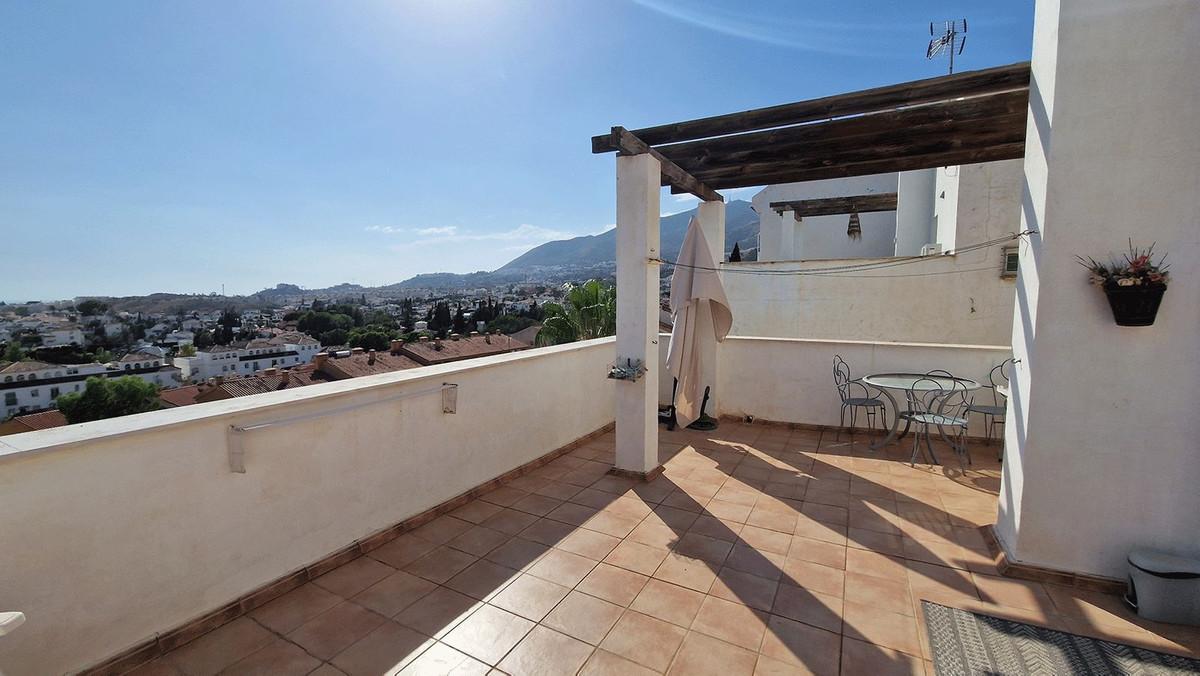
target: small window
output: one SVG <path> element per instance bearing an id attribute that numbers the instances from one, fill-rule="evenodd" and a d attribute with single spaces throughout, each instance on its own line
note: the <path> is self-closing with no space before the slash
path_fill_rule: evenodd
<path id="1" fill-rule="evenodd" d="M 1001 273 L 1001 277 L 1006 278 L 1012 278 L 1017 276 L 1019 265 L 1019 252 L 1018 248 L 1013 246 L 1003 248 L 1003 265 Z"/>
<path id="2" fill-rule="evenodd" d="M 10 392 L 5 394 L 5 404 L 8 406 L 14 406 L 17 404 L 17 400 L 16 393 Z"/>
<path id="3" fill-rule="evenodd" d="M 30 392 L 30 396 L 34 397 L 38 397 L 39 395 L 39 390 L 37 389 L 32 389 Z"/>
<path id="4" fill-rule="evenodd" d="M 52 387 L 50 390 L 50 395 L 51 399 L 57 399 L 60 394 L 60 389 L 57 387 Z"/>

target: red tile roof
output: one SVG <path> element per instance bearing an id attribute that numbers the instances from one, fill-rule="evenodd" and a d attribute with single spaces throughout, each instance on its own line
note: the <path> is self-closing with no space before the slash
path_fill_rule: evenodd
<path id="1" fill-rule="evenodd" d="M 335 380 L 379 374 L 421 367 L 422 364 L 401 353 L 393 353 L 389 351 L 354 353 L 342 356 L 331 354 L 317 367 L 320 371 Z"/>
<path id="2" fill-rule="evenodd" d="M 31 431 L 35 430 L 48 429 L 67 425 L 68 422 L 64 414 L 57 410 L 48 410 L 40 412 L 17 416 L 9 421 L 13 423 L 17 423 L 26 427 Z"/>
<path id="3" fill-rule="evenodd" d="M 477 335 L 473 336 L 463 336 L 456 339 L 446 339 L 407 343 L 401 348 L 402 353 L 425 365 L 432 365 L 478 357 L 505 353 L 529 348 L 530 345 L 505 335 Z"/>

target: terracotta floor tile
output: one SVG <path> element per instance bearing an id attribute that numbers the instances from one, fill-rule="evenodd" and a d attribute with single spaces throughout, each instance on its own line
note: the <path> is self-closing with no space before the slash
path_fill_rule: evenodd
<path id="1" fill-rule="evenodd" d="M 694 533 L 686 533 L 672 547 L 673 551 L 681 555 L 702 560 L 719 567 L 724 561 L 733 547 L 733 543 L 723 540 L 712 538 Z"/>
<path id="2" fill-rule="evenodd" d="M 442 515 L 412 531 L 412 535 L 436 544 L 443 544 L 473 527 L 472 523 L 447 515 Z"/>
<path id="3" fill-rule="evenodd" d="M 647 545 L 630 540 L 624 540 L 605 558 L 604 562 L 646 575 L 652 575 L 669 553 L 669 548 Z"/>
<path id="4" fill-rule="evenodd" d="M 571 588 L 578 584 L 597 565 L 596 561 L 568 552 L 552 549 L 543 556 L 539 561 L 529 568 L 529 573 L 546 580 Z"/>
<path id="5" fill-rule="evenodd" d="M 879 610 L 909 615 L 914 615 L 913 603 L 906 578 L 901 577 L 889 579 L 847 572 L 845 580 L 845 601 L 875 608 Z"/>
<path id="6" fill-rule="evenodd" d="M 124 674 L 124 676 L 182 676 L 183 672 L 179 671 L 166 657 L 161 657 L 143 664 Z"/>
<path id="7" fill-rule="evenodd" d="M 543 518 L 535 522 L 519 533 L 519 537 L 549 546 L 555 545 L 575 530 L 574 526 L 561 522 Z"/>
<path id="8" fill-rule="evenodd" d="M 459 573 L 445 583 L 446 587 L 480 600 L 487 600 L 502 590 L 521 573 L 511 568 L 489 561 L 481 559 Z"/>
<path id="9" fill-rule="evenodd" d="M 1004 606 L 1053 612 L 1055 605 L 1041 583 L 987 575 L 972 574 L 980 600 Z"/>
<path id="10" fill-rule="evenodd" d="M 392 617 L 436 588 L 436 584 L 402 571 L 398 571 L 364 590 L 352 598 L 354 602 L 387 617 Z"/>
<path id="11" fill-rule="evenodd" d="M 405 571 L 436 583 L 442 584 L 469 566 L 476 561 L 478 557 L 449 547 L 441 546 L 405 567 Z"/>
<path id="12" fill-rule="evenodd" d="M 444 643 L 487 664 L 496 665 L 534 626 L 533 622 L 496 607 L 486 605 L 481 607 L 460 623 L 442 639 Z"/>
<path id="13" fill-rule="evenodd" d="M 724 562 L 725 566 L 761 577 L 778 581 L 783 574 L 783 570 L 786 560 L 785 556 L 773 552 L 761 551 L 742 545 L 737 545 L 732 549 L 730 554 Z"/>
<path id="14" fill-rule="evenodd" d="M 509 508 L 505 508 L 491 516 L 480 524 L 490 529 L 513 535 L 517 534 L 538 520 L 537 516 Z"/>
<path id="15" fill-rule="evenodd" d="M 557 676 L 561 674 L 574 674 L 582 667 L 593 651 L 593 646 L 581 641 L 543 626 L 537 626 L 532 629 L 510 653 L 497 665 L 499 669 L 513 676 Z"/>
<path id="16" fill-rule="evenodd" d="M 369 552 L 368 556 L 383 562 L 396 568 L 402 568 L 435 549 L 438 545 L 409 533 L 401 536 Z"/>
<path id="17" fill-rule="evenodd" d="M 570 588 L 527 574 L 517 578 L 502 591 L 490 600 L 491 604 L 536 622 L 541 620 L 570 592 Z"/>
<path id="18" fill-rule="evenodd" d="M 598 561 L 602 560 L 620 543 L 621 539 L 598 532 L 580 528 L 571 533 L 555 545 L 556 548 L 586 557 Z"/>
<path id="19" fill-rule="evenodd" d="M 778 581 L 763 578 L 729 568 L 723 568 L 718 574 L 707 594 L 765 611 L 771 610 L 776 592 L 779 585 Z"/>
<path id="20" fill-rule="evenodd" d="M 680 538 L 680 533 L 665 524 L 647 521 L 636 526 L 627 536 L 628 541 L 636 542 L 656 547 L 672 547 Z"/>
<path id="21" fill-rule="evenodd" d="M 631 609 L 685 628 L 690 626 L 705 598 L 703 593 L 651 578 L 630 605 Z"/>
<path id="22" fill-rule="evenodd" d="M 590 507 L 597 510 L 603 509 L 617 499 L 617 496 L 603 491 L 599 491 L 591 488 L 583 488 L 568 499 L 570 502 Z"/>
<path id="23" fill-rule="evenodd" d="M 716 576 L 714 565 L 703 561 L 672 552 L 665 558 L 663 562 L 654 573 L 652 577 L 701 592 L 707 592 Z"/>
<path id="24" fill-rule="evenodd" d="M 772 614 L 760 648 L 762 655 L 790 666 L 790 671 L 774 666 L 770 673 L 788 673 L 811 674 L 815 676 L 836 676 L 839 671 L 841 636 L 837 633 L 828 631 Z"/>
<path id="25" fill-rule="evenodd" d="M 398 673 L 403 676 L 483 676 L 492 670 L 489 666 L 456 650 L 445 644 L 438 642 L 427 649 Z"/>
<path id="26" fill-rule="evenodd" d="M 583 489 L 573 484 L 556 481 L 552 481 L 534 490 L 534 493 L 560 500 L 567 500 Z"/>
<path id="27" fill-rule="evenodd" d="M 826 542 L 843 546 L 847 544 L 847 527 L 814 520 L 801 514 L 797 521 L 794 535 Z"/>
<path id="28" fill-rule="evenodd" d="M 544 517 L 563 503 L 563 501 L 545 496 L 534 494 L 530 494 L 513 503 L 510 508 L 520 511 Z"/>
<path id="29" fill-rule="evenodd" d="M 883 611 L 872 606 L 853 603 L 845 602 L 843 634 L 848 637 L 883 646 L 921 658 L 922 652 L 917 627 L 917 619 L 912 616 Z"/>
<path id="30" fill-rule="evenodd" d="M 344 602 L 310 620 L 287 635 L 288 639 L 299 645 L 312 655 L 327 661 L 368 634 L 386 621 L 385 617 L 351 602 Z"/>
<path id="31" fill-rule="evenodd" d="M 400 669 L 433 643 L 433 639 L 389 620 L 334 657 L 332 663 L 349 676 L 377 676 L 381 674 L 390 674 Z"/>
<path id="32" fill-rule="evenodd" d="M 903 555 L 903 541 L 900 535 L 883 533 L 875 531 L 851 527 L 847 534 L 847 542 L 848 546 L 875 552 L 877 553 L 899 557 Z"/>
<path id="33" fill-rule="evenodd" d="M 308 676 L 345 676 L 344 672 L 338 669 L 331 664 L 325 663 L 309 674 Z"/>
<path id="34" fill-rule="evenodd" d="M 199 676 L 214 674 L 265 647 L 276 639 L 272 633 L 249 618 L 242 617 L 234 620 L 208 633 L 173 651 L 167 655 L 168 661 L 181 672 L 190 676 Z"/>
<path id="35" fill-rule="evenodd" d="M 626 611 L 601 644 L 601 648 L 649 668 L 658 671 L 664 671 L 670 664 L 686 633 L 684 629 L 658 619 L 632 611 Z"/>
<path id="36" fill-rule="evenodd" d="M 662 501 L 661 505 L 696 513 L 700 514 L 711 497 L 704 497 L 690 494 L 685 491 L 677 489 L 670 494 Z"/>
<path id="37" fill-rule="evenodd" d="M 699 513 L 669 506 L 655 505 L 652 513 L 646 517 L 646 521 L 654 523 L 661 523 L 679 532 L 687 531 L 699 517 Z"/>
<path id="38" fill-rule="evenodd" d="M 841 598 L 801 589 L 787 584 L 780 586 L 777 592 L 772 613 L 832 632 L 841 633 L 842 627 L 843 602 Z"/>
<path id="39" fill-rule="evenodd" d="M 585 528 L 604 533 L 615 537 L 622 538 L 628 537 L 635 529 L 639 527 L 640 519 L 614 513 L 607 510 L 602 510 L 582 525 Z"/>
<path id="40" fill-rule="evenodd" d="M 320 661 L 310 655 L 297 645 L 285 640 L 276 638 L 267 645 L 249 656 L 235 663 L 221 672 L 222 676 L 304 676 L 320 666 Z"/>
<path id="41" fill-rule="evenodd" d="M 751 676 L 754 671 L 757 658 L 756 652 L 721 641 L 707 635 L 693 631 L 687 634 L 667 674 L 685 676 Z"/>
<path id="42" fill-rule="evenodd" d="M 653 671 L 626 659 L 604 650 L 596 650 L 579 673 L 579 676 L 656 676 L 659 672 Z"/>
<path id="43" fill-rule="evenodd" d="M 608 601 L 621 606 L 628 606 L 641 590 L 647 580 L 648 576 L 605 563 L 600 563 L 575 587 L 580 591 Z"/>
<path id="44" fill-rule="evenodd" d="M 708 595 L 704 601 L 692 625 L 692 629 L 733 644 L 757 652 L 766 628 L 767 613 L 733 602 Z"/>
<path id="45" fill-rule="evenodd" d="M 312 583 L 344 598 L 349 598 L 395 572 L 395 568 L 367 556 L 362 556 L 316 578 Z"/>
<path id="46" fill-rule="evenodd" d="M 746 525 L 769 529 L 790 535 L 795 531 L 799 516 L 793 512 L 785 512 L 756 507 L 747 518 Z"/>
<path id="47" fill-rule="evenodd" d="M 320 587 L 309 583 L 295 589 L 250 612 L 249 616 L 276 633 L 286 634 L 317 615 L 328 610 L 342 601 L 340 597 Z"/>
<path id="48" fill-rule="evenodd" d="M 790 546 L 793 536 L 789 534 L 752 525 L 747 525 L 740 531 L 739 538 L 741 543 L 762 551 L 768 551 L 786 555 Z"/>
<path id="49" fill-rule="evenodd" d="M 565 502 L 546 514 L 546 518 L 576 526 L 582 525 L 600 510 L 587 506 L 569 502 Z"/>
<path id="50" fill-rule="evenodd" d="M 481 604 L 478 600 L 444 587 L 439 587 L 411 605 L 394 617 L 395 621 L 429 636 L 441 637 Z"/>
<path id="51" fill-rule="evenodd" d="M 920 676 L 925 674 L 924 665 L 921 660 L 907 654 L 847 637 L 842 640 L 842 675 L 863 674 L 873 676 Z"/>
<path id="52" fill-rule="evenodd" d="M 490 552 L 485 559 L 513 569 L 525 571 L 550 549 L 547 545 L 527 540 L 521 537 L 514 537 L 504 544 Z"/>
<path id="53" fill-rule="evenodd" d="M 787 553 L 787 558 L 803 560 L 835 568 L 846 569 L 847 547 L 843 544 L 836 544 L 821 540 L 809 538 L 793 534 Z"/>
<path id="54" fill-rule="evenodd" d="M 499 487 L 484 495 L 480 499 L 505 507 L 509 507 L 515 502 L 528 495 L 528 492 L 516 488 L 509 485 L 505 485 Z"/>
<path id="55" fill-rule="evenodd" d="M 813 591 L 833 596 L 843 597 L 847 583 L 847 574 L 843 570 L 798 559 L 787 559 L 784 564 L 783 575 L 781 579 L 783 583 L 804 588 Z M 907 593 L 904 598 L 907 600 Z"/>
<path id="56" fill-rule="evenodd" d="M 735 503 L 715 498 L 705 505 L 703 514 L 723 520 L 741 523 L 745 523 L 751 512 L 752 507 L 748 505 Z"/>
<path id="57" fill-rule="evenodd" d="M 450 513 L 453 517 L 476 524 L 480 524 L 503 509 L 503 507 L 494 503 L 481 500 L 475 500 L 459 508 Z"/>
<path id="58" fill-rule="evenodd" d="M 739 541 L 741 532 L 745 527 L 745 523 L 724 520 L 708 515 L 699 515 L 687 532 L 734 543 Z"/>
<path id="59" fill-rule="evenodd" d="M 906 563 L 902 559 L 856 548 L 848 548 L 845 567 L 848 572 L 893 580 L 900 579 L 907 580 L 908 570 Z"/>
<path id="60" fill-rule="evenodd" d="M 590 644 L 598 645 L 622 614 L 624 610 L 619 606 L 578 591 L 572 591 L 540 622 L 544 625 Z"/>
<path id="61" fill-rule="evenodd" d="M 481 526 L 476 526 L 446 543 L 446 546 L 480 557 L 485 555 L 510 539 L 512 535 Z"/>

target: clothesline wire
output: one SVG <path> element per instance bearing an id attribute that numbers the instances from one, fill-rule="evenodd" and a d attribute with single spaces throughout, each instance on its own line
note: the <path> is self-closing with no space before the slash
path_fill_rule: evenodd
<path id="1" fill-rule="evenodd" d="M 907 265 L 942 258 L 935 255 L 901 257 L 889 260 L 822 268 L 814 268 L 787 270 L 744 269 L 733 267 L 717 268 L 684 264 L 665 259 L 651 257 L 649 261 L 682 268 L 739 274 L 764 275 L 776 276 L 780 275 L 815 276 L 825 275 L 854 276 L 846 273 L 869 271 Z M 998 246 L 1037 232 L 1032 230 L 1026 230 L 1019 233 L 1010 233 L 1006 236 L 960 247 L 943 255 L 966 253 Z M 958 273 L 990 269 L 989 267 L 969 270 L 955 270 L 932 273 L 916 273 L 908 275 L 856 275 L 860 277 L 900 277 Z"/>

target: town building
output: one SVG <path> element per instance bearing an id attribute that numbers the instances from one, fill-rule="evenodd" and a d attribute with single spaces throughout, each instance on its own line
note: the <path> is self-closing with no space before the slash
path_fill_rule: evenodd
<path id="1" fill-rule="evenodd" d="M 180 370 L 184 379 L 193 383 L 220 376 L 249 375 L 268 368 L 289 368 L 309 363 L 321 347 L 319 341 L 300 333 L 287 333 L 268 339 L 255 339 L 242 346 L 216 346 L 187 357 L 176 357 L 173 362 Z"/>
<path id="2" fill-rule="evenodd" d="M 34 361 L 13 362 L 0 370 L 0 414 L 4 417 L 52 408 L 57 397 L 69 392 L 83 392 L 87 378 L 95 376 L 108 377 L 135 376 L 161 387 L 168 387 L 178 383 L 180 378 L 180 369 L 165 363 L 161 357 L 141 353 L 123 356 L 119 361 L 108 364 L 99 363 L 60 365 Z"/>

